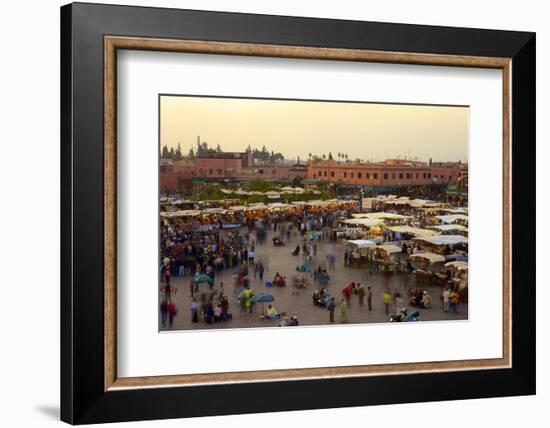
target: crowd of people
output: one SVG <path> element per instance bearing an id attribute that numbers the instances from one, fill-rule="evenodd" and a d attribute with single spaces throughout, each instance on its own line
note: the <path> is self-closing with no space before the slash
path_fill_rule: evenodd
<path id="1" fill-rule="evenodd" d="M 255 313 L 256 295 L 251 287 L 252 278 L 267 287 L 284 287 L 288 285 L 287 272 L 275 272 L 272 278 L 267 276 L 269 260 L 262 249 L 264 245 L 285 246 L 294 241 L 293 245 L 288 247 L 288 253 L 297 259 L 294 284 L 297 289 L 308 288 L 311 280 L 319 286 L 312 294 L 313 305 L 328 309 L 330 323 L 336 322 L 335 312 L 339 311 L 339 322 L 349 322 L 350 308 L 356 298 L 358 307 L 367 306 L 368 312 L 373 310 L 374 289 L 365 283 L 367 279 L 363 277 L 363 283 L 356 281 L 349 282 L 335 295 L 330 294 L 327 288 L 332 272 L 336 271 L 337 251 L 328 251 L 330 244 L 337 244 L 336 224 L 343 218 L 351 216 L 349 212 L 318 211 L 287 214 L 273 213 L 249 222 L 242 227 L 233 229 L 214 228 L 191 230 L 175 221 L 164 219 L 161 224 L 160 262 L 161 292 L 160 304 L 161 326 L 171 328 L 178 313 L 174 297 L 177 290 L 172 284 L 172 277 L 188 278 L 191 301 L 190 316 L 192 323 L 213 324 L 233 320 L 233 315 L 230 310 L 230 302 L 234 301 L 240 306 L 240 316 L 245 317 Z M 429 310 L 434 305 L 429 291 L 425 289 L 409 289 L 406 303 L 399 290 L 390 290 L 387 284 L 379 297 L 386 315 L 398 313 L 407 305 Z M 441 297 L 443 311 L 458 313 L 459 293 L 450 280 L 445 286 Z M 286 313 L 277 311 L 274 304 L 269 304 L 266 311 L 262 311 L 261 318 L 278 321 L 281 326 L 299 326 L 297 314 L 287 318 Z M 225 271 L 232 272 L 233 288 L 228 294 L 216 276 Z M 417 252 L 416 243 L 403 242 L 401 249 L 404 256 Z M 352 268 L 352 251 L 347 249 L 343 252 L 344 266 Z M 268 233 L 272 235 L 272 239 L 266 240 Z M 370 275 L 378 272 L 368 269 Z"/>

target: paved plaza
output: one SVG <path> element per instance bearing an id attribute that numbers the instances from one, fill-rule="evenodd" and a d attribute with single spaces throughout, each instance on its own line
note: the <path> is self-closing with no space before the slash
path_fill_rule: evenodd
<path id="1" fill-rule="evenodd" d="M 264 245 L 256 244 L 256 262 L 263 262 L 265 267 L 264 280 L 272 280 L 276 272 L 287 277 L 287 285 L 283 287 L 266 287 L 264 283 L 254 276 L 250 268 L 249 281 L 250 287 L 254 294 L 265 293 L 275 296 L 273 304 L 279 313 L 284 313 L 288 316 L 297 316 L 301 326 L 329 324 L 329 310 L 312 304 L 312 296 L 315 289 L 325 287 L 336 300 L 335 322 L 340 323 L 340 304 L 343 288 L 351 282 L 361 283 L 366 290 L 369 285 L 373 292 L 372 311 L 368 310 L 366 297 L 363 306 L 359 305 L 358 296 L 352 295 L 348 312 L 347 323 L 372 323 L 389 322 L 389 316 L 385 314 L 382 295 L 387 286 L 392 292 L 398 290 L 403 297 L 404 306 L 413 309 L 408 303 L 407 292 L 408 288 L 416 286 L 416 275 L 406 272 L 389 275 L 382 273 L 369 273 L 367 268 L 354 268 L 344 266 L 343 248 L 345 241 L 339 239 L 336 243 L 322 240 L 318 245 L 318 250 L 311 263 L 312 271 L 321 263 L 324 267 L 328 265 L 325 252 L 328 246 L 341 246 L 336 263 L 336 269 L 329 272 L 331 278 L 328 284 L 322 286 L 314 282 L 312 273 L 301 274 L 308 278 L 309 284 L 305 290 L 294 287 L 293 278 L 298 274 L 295 268 L 303 262 L 302 252 L 299 256 L 292 256 L 291 251 L 302 242 L 299 234 L 293 234 L 285 246 L 274 247 L 271 240 L 273 233 L 269 230 Z M 196 323 L 191 322 L 191 313 L 190 276 L 181 277 L 173 276 L 171 282 L 177 291 L 172 297 L 178 311 L 171 329 L 162 327 L 162 330 L 185 330 L 257 327 L 278 327 L 280 320 L 261 319 L 262 303 L 256 303 L 252 314 L 243 314 L 237 299 L 237 292 L 234 287 L 232 275 L 238 268 L 217 272 L 214 289 L 218 289 L 222 281 L 229 300 L 229 311 L 234 316 L 228 321 L 208 324 L 201 320 Z M 432 309 L 420 309 L 420 321 L 449 320 L 467 320 L 468 304 L 461 304 L 458 313 L 443 312 L 440 296 L 440 287 L 432 286 L 428 290 L 432 298 Z M 200 285 L 199 293 L 195 293 L 195 297 L 200 298 L 200 292 L 209 292 L 208 285 Z M 267 310 L 268 303 L 263 306 Z"/>

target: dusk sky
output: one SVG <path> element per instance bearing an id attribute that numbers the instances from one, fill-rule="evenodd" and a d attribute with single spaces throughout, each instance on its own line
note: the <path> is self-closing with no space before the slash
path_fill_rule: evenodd
<path id="1" fill-rule="evenodd" d="M 243 151 L 250 145 L 254 148 L 265 146 L 270 150 L 283 153 L 286 159 L 307 159 L 309 153 L 320 155 L 332 152 L 335 159 L 338 152 L 349 154 L 349 159 L 382 160 L 399 156 L 427 161 L 431 157 L 435 161 L 468 161 L 468 126 L 469 108 L 460 107 L 330 102 L 315 102 L 171 96 L 161 96 L 161 146 L 176 147 L 180 142 L 183 154 L 187 155 L 190 147 L 196 148 L 197 136 L 214 148 L 219 144 L 224 151 Z"/>

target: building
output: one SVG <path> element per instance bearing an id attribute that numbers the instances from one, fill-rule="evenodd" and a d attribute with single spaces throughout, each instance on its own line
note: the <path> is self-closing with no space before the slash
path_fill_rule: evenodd
<path id="1" fill-rule="evenodd" d="M 160 159 L 160 190 L 164 193 L 171 193 L 178 192 L 183 187 L 190 188 L 195 174 L 194 171 L 194 161 L 191 159 L 174 160 L 170 159 Z"/>
<path id="2" fill-rule="evenodd" d="M 446 162 L 437 164 L 396 159 L 389 159 L 383 162 L 369 162 L 365 163 L 359 161 L 339 162 L 331 160 L 315 163 L 311 162 L 308 166 L 308 179 L 325 182 L 374 187 L 424 186 L 436 183 L 443 184 L 456 183 L 465 164 Z"/>
<path id="3" fill-rule="evenodd" d="M 251 154 L 246 152 L 212 152 L 207 155 L 195 158 L 194 163 L 194 168 L 195 176 L 199 178 L 217 179 L 230 178 L 238 178 L 241 174 L 242 168 L 252 166 L 253 162 Z"/>
<path id="4" fill-rule="evenodd" d="M 308 178 L 325 182 L 334 183 L 341 183 L 365 186 L 397 186 L 426 185 L 432 183 L 431 169 L 428 165 L 424 164 L 400 161 L 399 163 L 392 160 L 379 163 L 363 163 L 358 161 L 350 162 L 339 162 L 332 160 L 328 160 L 320 163 L 310 163 L 308 166 Z"/>
<path id="5" fill-rule="evenodd" d="M 300 180 L 307 178 L 308 174 L 308 168 L 306 164 L 283 165 L 276 164 L 278 165 L 259 165 L 252 167 L 241 168 L 240 179 L 263 179 L 276 181 L 279 180 L 287 180 L 291 181 L 295 179 Z"/>
<path id="6" fill-rule="evenodd" d="M 461 176 L 465 170 L 467 172 L 468 165 L 460 162 L 432 162 L 431 165 L 432 175 L 434 182 L 451 184 L 453 185 L 457 185 Z"/>

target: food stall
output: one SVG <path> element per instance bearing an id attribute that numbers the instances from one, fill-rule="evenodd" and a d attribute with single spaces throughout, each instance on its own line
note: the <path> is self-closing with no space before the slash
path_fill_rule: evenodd
<path id="1" fill-rule="evenodd" d="M 440 271 L 442 266 L 441 264 L 446 261 L 443 255 L 430 252 L 418 252 L 420 253 L 415 253 L 409 256 L 409 259 L 414 263 L 417 285 L 420 288 L 424 288 L 431 285 L 436 285 L 439 283 L 439 279 L 435 273 Z"/>
<path id="2" fill-rule="evenodd" d="M 351 266 L 358 267 L 366 265 L 367 255 L 367 248 L 377 245 L 375 241 L 362 239 L 357 239 L 355 240 L 348 240 L 347 243 L 349 247 L 351 247 L 352 251 Z"/>

